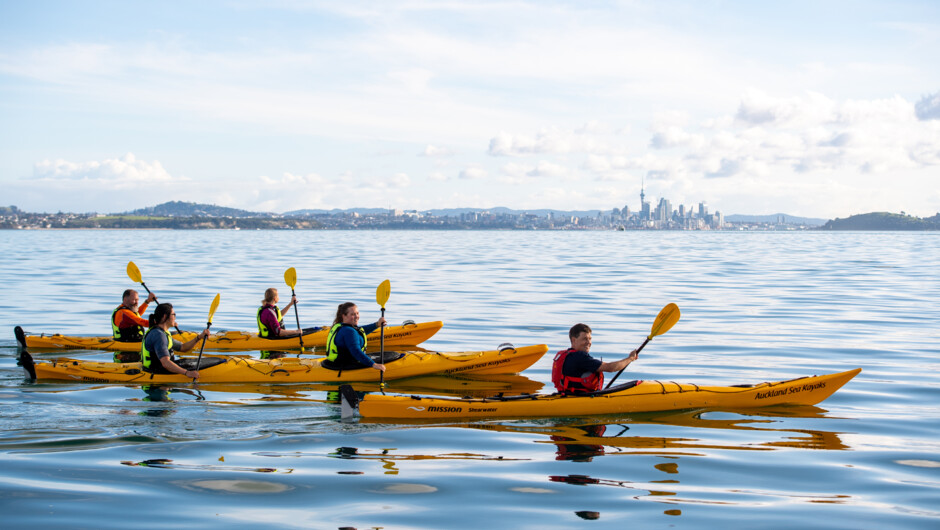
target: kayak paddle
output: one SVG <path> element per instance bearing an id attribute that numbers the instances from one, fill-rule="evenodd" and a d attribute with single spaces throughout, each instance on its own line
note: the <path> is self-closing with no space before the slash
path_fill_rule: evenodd
<path id="1" fill-rule="evenodd" d="M 141 273 L 139 269 L 133 261 L 129 261 L 127 265 L 127 275 L 132 281 L 136 283 L 140 283 L 145 289 L 148 293 L 148 295 L 152 294 L 151 292 L 142 279 Z M 182 335 L 182 333 L 177 326 L 173 326 L 176 330 L 178 335 Z M 155 302 L 159 303 L 155 296 L 154 298 Z"/>
<path id="2" fill-rule="evenodd" d="M 285 283 L 292 289 L 292 298 L 296 295 L 294 290 L 297 280 L 295 267 L 291 267 L 285 271 L 284 275 Z M 302 353 L 304 351 L 303 338 L 303 331 L 300 326 L 299 319 L 299 315 L 296 302 L 294 308 L 295 316 L 299 333 L 300 349 Z"/>
<path id="3" fill-rule="evenodd" d="M 385 305 L 390 296 L 390 282 L 387 278 L 377 287 L 376 294 L 376 301 L 381 307 L 381 317 L 384 318 L 385 310 Z M 381 326 L 380 343 L 380 354 L 381 364 L 384 364 L 384 322 Z M 384 370 L 380 374 L 380 388 L 384 395 Z"/>
<path id="4" fill-rule="evenodd" d="M 651 328 L 650 334 L 637 350 L 638 354 L 653 337 L 663 334 L 673 327 L 680 317 L 680 310 L 676 304 L 670 303 L 662 309 L 656 318 Z M 609 388 L 624 370 L 626 366 L 620 370 L 608 384 L 605 389 Z"/>
<path id="5" fill-rule="evenodd" d="M 216 294 L 216 295 L 210 307 L 206 329 L 209 329 L 211 326 L 213 317 L 216 310 L 220 302 L 220 294 Z M 196 366 L 197 373 L 200 367 L 201 358 L 203 354 L 205 344 L 208 336 L 204 336 L 197 361 Z M 193 383 L 195 384 L 197 378 L 193 378 Z"/>
<path id="6" fill-rule="evenodd" d="M 18 358 L 18 365 L 22 366 L 25 369 L 31 380 L 37 380 L 33 357 L 26 351 L 26 340 L 24 332 L 20 326 L 15 326 L 14 332 L 17 342 L 20 347 Z"/>

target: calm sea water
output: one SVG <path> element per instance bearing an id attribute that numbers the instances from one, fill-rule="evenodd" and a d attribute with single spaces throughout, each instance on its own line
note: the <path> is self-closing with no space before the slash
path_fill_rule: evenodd
<path id="1" fill-rule="evenodd" d="M 0 231 L 0 503 L 3 527 L 234 527 L 531 528 L 715 527 L 786 528 L 939 528 L 940 520 L 940 233 L 834 233 L 147 231 Z M 379 317 L 374 288 L 387 277 L 393 288 L 385 313 L 390 322 L 443 320 L 446 326 L 423 346 L 448 351 L 492 348 L 503 342 L 567 347 L 566 329 L 582 320 L 594 328 L 594 353 L 613 361 L 642 342 L 660 308 L 674 301 L 683 315 L 673 330 L 651 342 L 623 377 L 717 384 L 752 383 L 863 367 L 863 372 L 820 406 L 741 411 L 695 411 L 619 416 L 422 424 L 343 423 L 322 385 L 198 385 L 147 392 L 138 386 L 30 383 L 17 365 L 13 325 L 35 332 L 107 334 L 107 319 L 125 288 L 135 287 L 125 273 L 128 260 L 135 260 L 148 287 L 175 306 L 182 329 L 201 329 L 215 293 L 222 293 L 213 329 L 254 329 L 257 304 L 268 285 L 282 288 L 285 268 L 296 267 L 302 326 L 329 323 L 338 302 L 357 301 L 365 323 Z M 550 360 L 548 356 L 520 377 L 478 381 L 435 378 L 390 383 L 390 391 L 443 393 L 550 390 Z M 78 351 L 69 355 L 104 360 L 109 353 Z"/>

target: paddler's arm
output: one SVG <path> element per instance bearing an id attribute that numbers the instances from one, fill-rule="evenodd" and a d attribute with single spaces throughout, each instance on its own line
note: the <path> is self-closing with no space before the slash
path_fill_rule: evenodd
<path id="1" fill-rule="evenodd" d="M 290 308 L 297 303 L 297 300 L 296 295 L 293 295 L 290 301 L 281 311 L 283 313 L 287 313 Z"/>
<path id="2" fill-rule="evenodd" d="M 139 305 L 138 312 L 142 317 L 146 311 L 148 307 L 149 303 L 156 300 L 156 296 L 154 293 L 150 292 L 145 302 Z M 144 320 L 143 327 L 149 327 L 149 322 L 147 319 L 142 319 Z"/>
<path id="3" fill-rule="evenodd" d="M 610 372 L 620 371 L 630 364 L 638 358 L 638 350 L 633 350 L 627 357 L 618 361 L 602 363 L 597 371 Z"/>
<path id="4" fill-rule="evenodd" d="M 195 379 L 199 377 L 199 372 L 194 370 L 186 370 L 181 367 L 171 360 L 169 356 L 165 356 L 160 358 L 161 363 L 164 368 L 170 372 L 183 375 L 186 377 Z"/>
<path id="5" fill-rule="evenodd" d="M 337 345 L 345 347 L 359 364 L 367 367 L 371 367 L 381 371 L 385 371 L 385 365 L 376 363 L 360 348 L 358 333 L 352 327 L 343 326 L 339 330 L 335 339 Z M 365 327 L 362 329 L 368 333 Z"/>
<path id="6" fill-rule="evenodd" d="M 206 328 L 195 337 L 187 342 L 181 344 L 177 351 L 182 352 L 187 352 L 191 350 L 197 343 L 201 341 L 203 337 L 208 337 L 210 329 Z"/>
<path id="7" fill-rule="evenodd" d="M 366 325 L 361 327 L 367 335 L 370 334 L 380 327 L 383 323 L 387 325 L 387 321 L 384 317 L 380 317 L 379 320 L 374 323 Z"/>
<path id="8" fill-rule="evenodd" d="M 115 317 L 116 322 L 115 323 L 118 327 L 122 327 L 121 325 L 125 320 L 129 320 L 135 324 L 145 327 L 149 327 L 149 320 L 139 316 L 128 309 L 121 309 Z M 142 305 L 138 310 L 142 313 L 143 312 Z"/>

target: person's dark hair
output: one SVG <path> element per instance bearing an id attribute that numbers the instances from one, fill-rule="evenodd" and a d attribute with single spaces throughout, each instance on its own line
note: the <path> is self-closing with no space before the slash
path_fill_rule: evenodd
<path id="1" fill-rule="evenodd" d="M 585 332 L 592 332 L 591 328 L 587 325 L 582 323 L 578 323 L 571 327 L 569 331 L 569 339 L 573 339 L 579 336 Z"/>
<path id="2" fill-rule="evenodd" d="M 173 311 L 173 306 L 169 303 L 160 303 L 149 317 L 149 327 L 152 328 L 168 319 Z"/>
<path id="3" fill-rule="evenodd" d="M 339 305 L 337 311 L 336 316 L 333 323 L 334 325 L 342 322 L 343 317 L 350 308 L 356 306 L 356 304 L 352 302 L 347 302 Z"/>
<path id="4" fill-rule="evenodd" d="M 133 289 L 126 289 L 123 293 L 122 298 L 122 302 L 128 298 L 131 294 L 137 292 Z"/>

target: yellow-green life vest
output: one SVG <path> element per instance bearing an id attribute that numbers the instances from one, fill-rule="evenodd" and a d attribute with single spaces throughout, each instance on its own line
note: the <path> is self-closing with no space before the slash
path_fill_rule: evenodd
<path id="1" fill-rule="evenodd" d="M 143 370 L 150 372 L 152 371 L 151 366 L 152 361 L 155 357 L 155 355 L 148 351 L 146 347 L 146 335 L 141 344 L 141 359 Z M 147 334 L 158 330 L 166 334 L 168 341 L 168 350 L 171 360 L 173 355 L 173 339 L 171 334 L 169 331 L 155 326 L 149 330 Z"/>
<path id="2" fill-rule="evenodd" d="M 332 326 L 328 334 L 326 349 L 327 351 L 327 359 L 332 362 L 335 362 L 340 352 L 335 343 L 335 335 L 343 325 L 355 328 L 361 336 L 363 340 L 362 350 L 365 351 L 367 343 L 367 337 L 365 331 L 360 327 L 342 323 L 337 323 Z M 346 356 L 351 357 L 351 353 L 345 352 Z"/>
<path id="3" fill-rule="evenodd" d="M 257 323 L 259 331 L 259 336 L 263 338 L 268 338 L 272 332 L 262 323 L 261 316 L 262 312 L 265 310 L 266 306 L 262 305 L 259 309 L 256 315 Z M 275 306 L 270 306 L 274 309 L 278 323 L 283 329 L 283 318 L 281 310 Z"/>
<path id="4" fill-rule="evenodd" d="M 122 342 L 134 342 L 142 340 L 145 331 L 143 327 L 139 325 L 121 329 L 115 324 L 115 317 L 120 310 L 125 309 L 131 311 L 139 317 L 140 317 L 140 313 L 132 311 L 132 310 L 122 304 L 113 311 L 111 317 L 111 324 L 114 340 Z"/>

